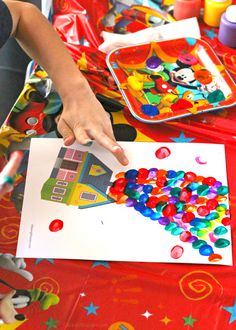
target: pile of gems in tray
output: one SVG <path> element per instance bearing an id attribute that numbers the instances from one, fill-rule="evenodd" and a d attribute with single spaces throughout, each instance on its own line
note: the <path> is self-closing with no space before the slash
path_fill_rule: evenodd
<path id="1" fill-rule="evenodd" d="M 175 236 L 179 236 L 180 241 L 190 243 L 194 249 L 198 249 L 201 256 L 208 256 L 208 261 L 217 261 L 222 259 L 221 254 L 214 253 L 213 246 L 220 249 L 229 245 L 230 241 L 223 237 L 228 231 L 227 227 L 230 224 L 229 211 L 227 207 L 227 201 L 228 187 L 224 185 L 213 177 L 207 177 L 199 176 L 193 172 L 189 172 L 159 169 L 155 168 L 148 169 L 144 168 L 140 168 L 139 170 L 133 169 L 117 174 L 115 180 L 109 190 L 108 195 L 119 204 L 124 204 L 128 207 L 132 207 L 146 217 L 158 222 L 167 231 Z"/>

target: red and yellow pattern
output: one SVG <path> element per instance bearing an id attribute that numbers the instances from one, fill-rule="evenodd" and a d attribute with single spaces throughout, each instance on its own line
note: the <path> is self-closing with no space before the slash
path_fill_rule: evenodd
<path id="1" fill-rule="evenodd" d="M 177 330 L 184 329 L 207 330 L 234 330 L 236 326 L 236 295 L 235 280 L 236 266 L 198 265 L 165 264 L 157 263 L 126 263 L 120 262 L 37 259 L 26 259 L 26 268 L 33 276 L 32 283 L 16 273 L 0 267 L 0 278 L 17 289 L 31 290 L 38 289 L 49 294 L 55 294 L 60 298 L 46 310 L 41 308 L 41 302 L 37 301 L 24 308 L 16 308 L 18 313 L 24 313 L 28 319 L 9 325 L 0 325 L 0 329 L 45 330 L 55 329 L 80 330 L 92 329 L 97 330 Z M 94 90 L 106 95 L 115 96 L 116 100 L 121 100 L 121 96 L 104 64 L 104 59 L 94 45 L 100 40 L 99 21 L 108 11 L 109 6 L 107 1 L 76 1 L 54 0 L 54 26 L 67 46 L 72 56 L 81 67 L 86 76 L 90 76 L 91 85 Z M 126 108 L 123 112 L 111 112 L 114 130 L 118 132 L 120 128 L 126 132 L 126 136 L 122 135 L 124 139 L 130 140 L 130 130 L 137 132 L 132 135 L 134 141 L 190 142 L 209 142 L 201 133 L 200 127 L 198 134 L 187 130 L 201 119 L 202 128 L 207 129 L 221 118 L 229 120 L 234 128 L 236 117 L 235 107 L 213 116 L 209 126 L 203 115 L 195 119 L 183 120 L 174 126 L 162 124 L 149 125 L 136 120 Z M 0 254 L 15 254 L 20 216 L 9 195 L 0 202 Z M 236 79 L 236 50 L 222 46 L 217 39 L 217 29 L 210 28 L 201 23 L 202 38 L 211 45 L 234 79 Z M 235 165 L 236 149 L 234 144 L 226 143 L 227 170 L 230 195 L 232 238 L 234 256 L 236 251 L 236 196 Z M 0 283 L 0 294 L 12 290 Z M 122 245 L 122 237 L 118 237 L 114 244 Z M 71 32 L 76 25 L 76 34 L 71 41 Z M 9 147 L 4 143 L 4 151 Z M 1 167 L 5 159 L 2 155 Z M 76 40 L 77 44 L 68 43 Z M 209 141 L 217 143 L 217 139 Z"/>

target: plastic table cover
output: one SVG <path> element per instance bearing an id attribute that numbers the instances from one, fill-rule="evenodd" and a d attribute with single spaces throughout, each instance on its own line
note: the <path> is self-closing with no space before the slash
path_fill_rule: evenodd
<path id="1" fill-rule="evenodd" d="M 17 177 L 14 191 L 3 198 L 0 204 L 0 319 L 16 313 L 17 319 L 0 325 L 0 329 L 47 329 L 146 330 L 166 329 L 173 330 L 187 329 L 204 330 L 236 329 L 236 315 L 235 256 L 233 266 L 150 263 L 127 263 L 123 262 L 34 259 L 21 260 L 14 257 L 16 247 L 27 162 L 27 154 Z M 89 81 L 94 92 L 103 100 L 110 97 L 118 103 L 105 107 L 110 114 L 117 140 L 176 142 L 188 143 L 197 142 L 225 143 L 230 200 L 233 253 L 235 249 L 236 235 L 236 196 L 235 169 L 236 145 L 232 138 L 235 134 L 236 113 L 233 108 L 222 110 L 211 116 L 200 115 L 167 124 L 148 125 L 134 119 L 125 106 L 120 94 L 105 64 L 105 56 L 96 49 L 102 41 L 99 35 L 102 30 L 113 31 L 122 18 L 121 10 L 128 8 L 123 1 L 118 2 L 114 1 L 56 0 L 53 4 L 53 25 L 69 50 L 71 55 Z M 54 116 L 61 110 L 60 100 L 54 90 L 48 91 L 48 79 L 45 72 L 36 67 L 36 71 L 26 84 L 2 130 L 0 138 L 1 166 L 6 162 L 4 154 L 12 143 L 22 141 L 27 135 L 24 118 L 21 114 L 26 112 L 38 117 L 39 123 L 33 127 L 38 136 L 55 136 Z M 220 44 L 217 38 L 217 29 L 207 26 L 200 22 L 202 36 L 213 48 L 234 79 L 236 79 L 236 51 Z M 151 25 L 139 7 L 135 15 L 130 15 L 122 25 L 126 31 L 136 31 Z M 225 127 L 217 140 L 209 132 L 215 131 L 219 122 Z M 122 237 L 118 237 L 114 244 L 122 244 Z M 148 4 L 156 8 L 156 1 Z M 117 111 L 117 104 L 121 106 L 122 111 Z M 171 7 L 165 6 L 166 10 Z"/>

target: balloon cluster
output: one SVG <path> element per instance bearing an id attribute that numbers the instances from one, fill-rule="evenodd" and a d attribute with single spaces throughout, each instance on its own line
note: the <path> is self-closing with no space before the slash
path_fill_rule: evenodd
<path id="1" fill-rule="evenodd" d="M 158 222 L 167 231 L 175 236 L 179 236 L 180 241 L 190 243 L 194 249 L 199 250 L 200 255 L 207 256 L 209 261 L 217 261 L 223 258 L 221 255 L 214 252 L 214 247 L 220 249 L 228 246 L 231 242 L 227 239 L 221 237 L 228 232 L 227 227 L 230 223 L 229 213 L 227 201 L 228 187 L 224 185 L 213 177 L 207 177 L 199 176 L 193 172 L 178 171 L 153 168 L 148 169 L 144 168 L 140 168 L 139 170 L 131 169 L 126 172 L 119 173 L 109 190 L 109 196 L 114 199 L 117 203 L 124 203 L 128 207 L 132 207 L 145 217 Z"/>

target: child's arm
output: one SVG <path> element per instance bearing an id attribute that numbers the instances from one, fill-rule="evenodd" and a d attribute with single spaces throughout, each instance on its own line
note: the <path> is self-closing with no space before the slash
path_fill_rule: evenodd
<path id="1" fill-rule="evenodd" d="M 8 192 L 9 192 L 13 189 L 14 179 L 15 176 L 20 165 L 21 161 L 23 157 L 23 153 L 20 151 L 15 151 L 11 154 L 10 159 L 0 173 L 0 199 Z"/>
<path id="2" fill-rule="evenodd" d="M 19 2 L 10 0 L 5 2 L 11 13 L 13 20 L 13 27 L 12 34 L 29 56 L 35 59 L 47 72 L 53 81 L 56 88 L 63 102 L 63 111 L 58 122 L 58 129 L 64 139 L 65 144 L 69 145 L 73 143 L 75 139 L 81 144 L 85 144 L 89 141 L 94 139 L 104 147 L 114 154 L 114 155 L 122 165 L 127 165 L 128 161 L 123 150 L 115 140 L 112 129 L 109 117 L 101 105 L 97 100 L 88 83 L 79 70 L 73 61 L 63 43 L 50 24 L 47 20 L 35 6 L 27 3 Z"/>

